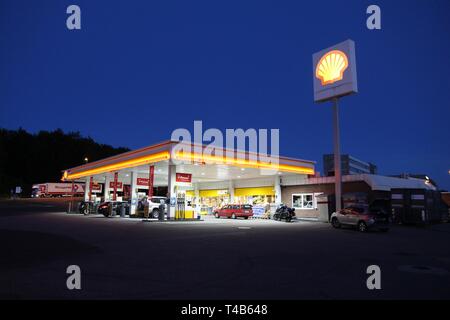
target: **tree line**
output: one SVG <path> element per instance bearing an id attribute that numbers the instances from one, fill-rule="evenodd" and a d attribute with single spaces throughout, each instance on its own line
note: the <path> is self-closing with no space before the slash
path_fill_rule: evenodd
<path id="1" fill-rule="evenodd" d="M 34 135 L 21 128 L 17 130 L 9 130 L 0 128 L 0 195 L 9 195 L 11 190 L 17 186 L 21 186 L 23 190 L 22 195 L 27 196 L 31 194 L 31 184 L 49 182 L 59 182 L 62 176 L 62 170 L 76 166 L 85 163 L 85 157 L 90 162 L 128 151 L 130 149 L 122 147 L 116 148 L 109 145 L 97 143 L 90 137 L 82 137 L 79 132 L 71 132 L 65 133 L 60 128 L 53 131 L 40 131 Z"/>

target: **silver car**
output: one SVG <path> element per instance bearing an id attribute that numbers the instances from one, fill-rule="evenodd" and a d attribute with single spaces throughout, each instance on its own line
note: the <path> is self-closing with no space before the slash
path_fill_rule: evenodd
<path id="1" fill-rule="evenodd" d="M 370 229 L 377 229 L 381 231 L 385 232 L 389 230 L 390 217 L 383 209 L 377 208 L 369 208 L 369 206 L 358 206 L 350 206 L 343 209 L 338 212 L 334 212 L 331 216 L 331 223 L 334 228 L 339 228 L 344 225 L 350 226 L 357 227 L 359 231 L 364 232 L 368 231 Z"/>

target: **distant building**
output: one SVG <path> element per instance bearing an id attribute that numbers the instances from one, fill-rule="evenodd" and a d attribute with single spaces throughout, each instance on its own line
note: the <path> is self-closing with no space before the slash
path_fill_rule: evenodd
<path id="1" fill-rule="evenodd" d="M 392 214 L 394 223 L 404 223 L 419 224 L 449 220 L 449 208 L 444 202 L 449 199 L 446 194 L 442 195 L 428 179 L 391 177 L 369 174 L 342 175 L 342 208 L 354 205 L 366 205 L 373 208 L 380 208 Z M 335 201 L 334 176 L 326 177 L 311 177 L 301 180 L 297 178 L 283 177 L 281 186 L 282 202 L 295 210 L 297 219 L 316 219 L 320 221 L 329 221 L 329 217 L 335 210 Z"/>
<path id="2" fill-rule="evenodd" d="M 341 155 L 341 175 L 366 174 L 377 174 L 377 168 L 374 164 L 360 160 L 348 154 L 343 154 L 345 155 Z M 324 174 L 326 176 L 334 176 L 334 154 L 327 154 L 323 156 Z"/>

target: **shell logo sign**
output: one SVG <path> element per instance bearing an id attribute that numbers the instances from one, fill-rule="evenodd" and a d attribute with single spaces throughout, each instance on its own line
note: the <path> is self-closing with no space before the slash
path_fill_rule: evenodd
<path id="1" fill-rule="evenodd" d="M 337 50 L 333 50 L 324 54 L 319 61 L 316 68 L 316 77 L 320 80 L 322 85 L 332 84 L 333 83 L 343 79 L 343 75 L 348 66 L 348 59 L 345 53 L 341 51 Z"/>
<path id="2" fill-rule="evenodd" d="M 356 61 L 355 54 L 355 43 L 351 40 L 347 40 L 313 54 L 313 70 L 314 102 L 321 102 L 351 94 L 357 93 Z"/>

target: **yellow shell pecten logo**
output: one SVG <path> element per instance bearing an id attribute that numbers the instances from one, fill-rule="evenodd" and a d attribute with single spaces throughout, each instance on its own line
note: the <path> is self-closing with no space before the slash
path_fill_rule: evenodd
<path id="1" fill-rule="evenodd" d="M 339 50 L 332 50 L 323 55 L 317 64 L 315 73 L 316 77 L 320 80 L 322 85 L 328 85 L 343 79 L 344 72 L 348 66 L 348 61 L 347 57 L 345 53 Z"/>

